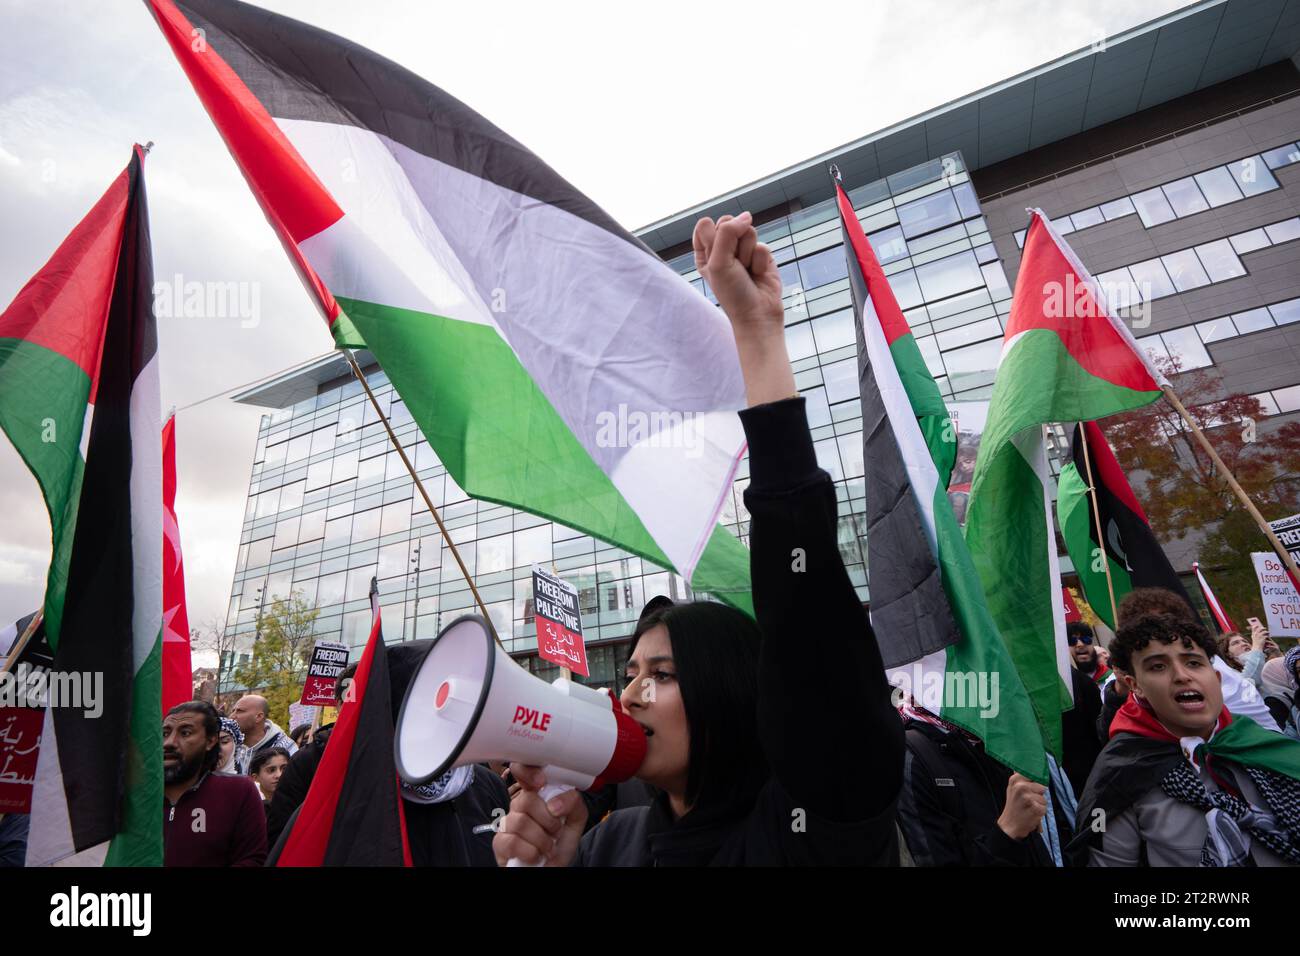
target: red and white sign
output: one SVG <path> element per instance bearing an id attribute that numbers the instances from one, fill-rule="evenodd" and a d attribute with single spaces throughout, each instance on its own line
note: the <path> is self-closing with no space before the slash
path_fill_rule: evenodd
<path id="1" fill-rule="evenodd" d="M 542 658 L 583 676 L 589 675 L 580 617 L 578 593 L 574 586 L 558 577 L 534 567 L 533 574 L 534 596 L 539 654 Z"/>
<path id="2" fill-rule="evenodd" d="M 348 664 L 349 651 L 345 644 L 320 641 L 315 644 L 300 703 L 307 706 L 333 705 L 335 701 L 335 690 L 339 676 Z"/>
<path id="3" fill-rule="evenodd" d="M 1073 597 L 1069 588 L 1062 587 L 1062 591 L 1065 613 L 1065 620 L 1068 622 L 1076 622 L 1084 620 L 1082 615 Z"/>
<path id="4" fill-rule="evenodd" d="M 29 813 L 46 711 L 46 694 L 53 664 L 53 653 L 46 637 L 44 624 L 40 622 L 0 685 L 0 813 Z M 13 630 L 16 643 L 31 625 L 33 615 L 27 615 Z"/>

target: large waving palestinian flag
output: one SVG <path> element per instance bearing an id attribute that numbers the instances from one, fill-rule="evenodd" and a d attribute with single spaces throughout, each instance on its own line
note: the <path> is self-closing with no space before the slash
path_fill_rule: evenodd
<path id="1" fill-rule="evenodd" d="M 867 541 L 871 591 L 871 619 L 891 681 L 910 692 L 915 703 L 981 737 L 990 755 L 1026 776 L 1047 783 L 1045 752 L 1029 699 L 986 606 L 983 592 L 946 492 L 956 450 L 956 432 L 939 391 L 847 195 L 837 183 L 837 197 L 858 335 L 868 529 Z M 978 682 L 985 679 L 985 705 L 981 705 Z M 988 704 L 996 694 L 998 707 Z"/>
<path id="2" fill-rule="evenodd" d="M 47 637 L 61 684 L 81 686 L 81 693 L 51 701 L 45 713 L 33 793 L 27 864 L 43 865 L 81 854 L 76 861 L 128 865 L 162 865 L 161 816 L 162 788 L 160 702 L 161 555 L 162 549 L 160 423 L 152 265 L 140 146 L 136 148 L 129 165 L 0 318 L 0 424 L 39 482 L 51 519 L 53 550 L 44 604 Z"/>
<path id="3" fill-rule="evenodd" d="M 375 355 L 451 475 L 469 494 L 553 519 L 676 570 L 701 589 L 748 608 L 748 554 L 717 520 L 745 445 L 736 412 L 745 400 L 733 336 L 724 316 L 639 242 L 528 150 L 451 96 L 402 67 L 340 37 L 233 0 L 146 0 L 190 81 L 326 318 L 338 345 L 365 345 Z"/>
<path id="4" fill-rule="evenodd" d="M 1075 426 L 1072 442 L 1072 460 L 1063 466 L 1059 477 L 1057 510 L 1061 533 L 1089 604 L 1111 629 L 1117 628 L 1111 606 L 1111 587 L 1116 605 L 1135 587 L 1159 587 L 1175 592 L 1194 609 L 1185 589 L 1149 525 L 1143 509 L 1097 422 L 1086 422 Z M 1096 508 L 1088 488 L 1089 463 L 1096 493 Z M 1097 542 L 1097 525 L 1103 529 L 1104 542 Z M 1109 582 L 1102 560 L 1103 553 L 1109 568 Z M 1083 445 L 1086 440 L 1089 455 L 1085 458 Z"/>
<path id="5" fill-rule="evenodd" d="M 996 624 L 1015 661 L 1053 753 L 1061 757 L 1060 713 L 1071 705 L 1060 574 L 1051 509 L 1051 481 L 1042 429 L 1044 423 L 1089 421 L 1143 406 L 1159 398 L 1164 381 L 1121 320 L 1108 309 L 1097 283 L 1041 211 L 1033 209 L 973 481 L 965 535 Z"/>

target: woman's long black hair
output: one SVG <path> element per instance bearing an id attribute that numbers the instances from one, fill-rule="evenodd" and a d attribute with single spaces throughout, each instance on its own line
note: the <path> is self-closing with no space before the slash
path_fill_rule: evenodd
<path id="1" fill-rule="evenodd" d="M 718 603 L 697 602 L 666 608 L 643 617 L 634 632 L 629 653 L 633 652 L 642 634 L 661 623 L 667 629 L 690 734 L 686 805 L 696 808 L 748 807 L 769 773 L 756 730 L 760 630 L 753 620 L 738 610 Z"/>

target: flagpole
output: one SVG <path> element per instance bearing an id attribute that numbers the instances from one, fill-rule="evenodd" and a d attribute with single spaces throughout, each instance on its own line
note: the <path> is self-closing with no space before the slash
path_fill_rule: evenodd
<path id="1" fill-rule="evenodd" d="M 1166 383 L 1162 387 L 1165 396 L 1175 408 L 1188 426 L 1202 448 L 1210 457 L 1219 473 L 1223 475 L 1233 491 L 1269 541 L 1272 547 L 1289 572 L 1293 580 L 1300 584 L 1300 569 L 1285 547 L 1281 543 L 1267 522 L 1209 442 L 1202 430 L 1191 417 L 1170 385 Z"/>
<path id="2" fill-rule="evenodd" d="M 561 677 L 567 681 L 572 680 L 572 669 L 561 664 L 560 669 Z M 556 564 L 552 561 L 552 573 L 558 578 L 560 577 L 560 573 Z"/>
<path id="3" fill-rule="evenodd" d="M 458 565 L 482 613 L 486 626 L 499 646 L 501 642 L 482 599 L 457 549 L 427 491 L 419 478 L 413 465 L 395 434 L 387 417 L 380 407 L 370 387 L 351 350 L 344 348 L 343 352 L 346 357 L 354 375 L 361 384 L 364 390 L 385 428 L 391 443 L 405 465 Z"/>
<path id="4" fill-rule="evenodd" d="M 1093 518 L 1105 573 L 1112 613 L 1113 626 L 1118 628 L 1118 614 L 1109 559 L 1106 553 L 1106 541 L 1101 523 L 1100 507 L 1091 465 L 1088 438 L 1083 422 L 1078 422 L 1077 426 L 1083 448 L 1088 490 L 1092 500 Z"/>
<path id="5" fill-rule="evenodd" d="M 43 620 L 43 608 L 39 608 L 35 613 L 31 621 L 15 642 L 3 665 L 0 669 L 0 674 L 7 673 L 11 670 L 15 662 L 24 649 Z"/>

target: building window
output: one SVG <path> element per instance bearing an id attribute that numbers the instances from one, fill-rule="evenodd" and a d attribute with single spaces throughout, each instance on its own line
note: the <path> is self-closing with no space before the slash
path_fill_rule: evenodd
<path id="1" fill-rule="evenodd" d="M 1178 292 L 1184 292 L 1209 284 L 1210 280 L 1193 249 L 1186 249 L 1161 257 L 1163 262 Z"/>
<path id="2" fill-rule="evenodd" d="M 1273 389 L 1272 394 L 1280 413 L 1300 411 L 1300 384 L 1278 389 Z"/>
<path id="3" fill-rule="evenodd" d="M 1197 174 L 1193 178 L 1212 209 L 1244 198 L 1236 180 L 1226 167 L 1217 167 Z"/>
<path id="4" fill-rule="evenodd" d="M 1205 367 L 1211 364 L 1209 355 L 1194 328 L 1187 327 L 1163 332 L 1161 336 L 1171 358 L 1178 361 L 1181 369 L 1187 370 Z"/>
<path id="5" fill-rule="evenodd" d="M 1279 184 L 1269 170 L 1300 161 L 1300 152 L 1290 145 L 1261 155 L 1251 156 L 1128 196 L 1053 219 L 1053 224 L 1061 236 L 1136 212 L 1146 228 L 1279 188 Z M 1023 248 L 1026 230 L 1014 233 L 1017 245 Z"/>
<path id="6" fill-rule="evenodd" d="M 1277 169 L 1300 161 L 1300 148 L 1294 143 L 1290 143 L 1262 153 L 1261 157 L 1269 169 Z"/>
<path id="7" fill-rule="evenodd" d="M 1165 184 L 1161 187 L 1170 206 L 1177 217 L 1189 216 L 1208 209 L 1209 205 L 1192 177 L 1187 177 L 1170 183 Z"/>
<path id="8" fill-rule="evenodd" d="M 1197 324 L 1196 328 L 1203 342 L 1210 343 L 1234 337 L 1238 334 L 1231 317 L 1225 316 Z"/>
<path id="9" fill-rule="evenodd" d="M 1158 187 L 1132 195 L 1132 199 L 1143 225 L 1148 228 L 1170 221 L 1175 218 L 1175 214 L 1162 190 Z"/>
<path id="10" fill-rule="evenodd" d="M 950 190 L 943 191 L 913 201 L 899 207 L 898 213 L 903 233 L 908 240 L 955 223 L 963 218 L 958 208 L 957 203 Z"/>
<path id="11" fill-rule="evenodd" d="M 1226 238 L 1195 247 L 1198 256 L 1211 282 L 1220 282 L 1245 275 L 1246 270 Z"/>
<path id="12" fill-rule="evenodd" d="M 972 251 L 963 253 L 920 266 L 915 269 L 919 283 L 927 301 L 944 298 L 985 285 L 984 277 Z"/>
<path id="13" fill-rule="evenodd" d="M 852 310 L 845 309 L 815 319 L 811 322 L 818 351 L 823 353 L 848 346 L 856 345 L 856 334 Z"/>
<path id="14" fill-rule="evenodd" d="M 1130 274 L 1137 287 L 1138 300 L 1149 301 L 1176 293 L 1175 287 L 1160 259 L 1157 258 L 1134 264 L 1129 267 Z"/>
<path id="15" fill-rule="evenodd" d="M 908 248 L 903 236 L 901 227 L 896 225 L 869 235 L 868 239 L 880 264 L 883 265 L 904 257 L 908 255 Z"/>
<path id="16" fill-rule="evenodd" d="M 1231 324 L 1235 326 L 1236 334 L 1241 335 L 1273 327 L 1273 319 L 1267 308 L 1259 308 L 1235 314 L 1231 318 Z M 1208 341 L 1203 337 L 1203 341 Z"/>
<path id="17" fill-rule="evenodd" d="M 1300 218 L 1293 218 L 1264 227 L 1270 242 L 1274 244 L 1279 244 L 1300 238 Z"/>
<path id="18" fill-rule="evenodd" d="M 807 291 L 847 277 L 847 264 L 844 250 L 841 244 L 797 261 L 802 279 L 802 288 Z"/>

